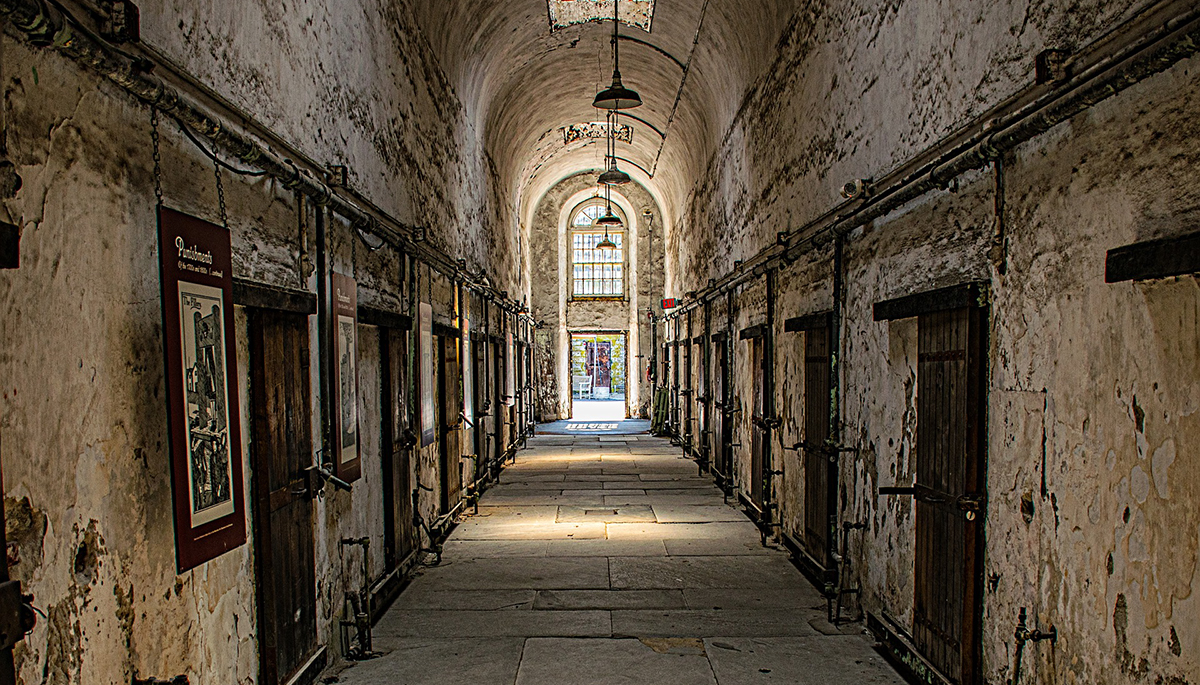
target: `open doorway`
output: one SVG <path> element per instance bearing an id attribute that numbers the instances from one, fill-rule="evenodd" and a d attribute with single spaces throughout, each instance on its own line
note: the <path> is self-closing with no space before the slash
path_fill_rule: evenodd
<path id="1" fill-rule="evenodd" d="M 572 419 L 587 421 L 619 421 L 626 418 L 627 360 L 627 334 L 623 332 L 595 332 L 591 333 L 573 333 L 571 339 L 571 359 Z"/>

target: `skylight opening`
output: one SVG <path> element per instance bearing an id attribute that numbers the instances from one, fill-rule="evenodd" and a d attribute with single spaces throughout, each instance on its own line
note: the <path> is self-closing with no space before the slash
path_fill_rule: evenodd
<path id="1" fill-rule="evenodd" d="M 590 22 L 611 20 L 614 14 L 614 0 L 548 0 L 550 22 L 552 29 L 562 29 L 572 25 Z M 619 0 L 619 18 L 621 22 L 650 32 L 653 18 L 655 0 Z"/>

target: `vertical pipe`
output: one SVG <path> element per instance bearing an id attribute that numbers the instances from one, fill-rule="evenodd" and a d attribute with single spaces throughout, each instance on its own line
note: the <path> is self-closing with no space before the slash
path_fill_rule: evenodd
<path id="1" fill-rule="evenodd" d="M 776 271 L 768 270 L 766 276 L 766 328 L 764 332 L 763 379 L 763 456 L 762 460 L 764 473 L 762 498 L 764 503 L 763 512 L 773 524 L 778 517 L 771 515 L 773 507 L 777 506 L 773 497 L 775 480 L 773 464 L 773 428 L 775 420 L 775 381 L 774 350 L 775 303 L 775 287 Z"/>
<path id="2" fill-rule="evenodd" d="M 834 445 L 842 445 L 840 411 L 840 390 L 842 323 L 844 316 L 844 237 L 840 233 L 835 237 L 833 262 L 833 303 L 829 331 L 830 371 L 830 391 L 829 442 Z M 841 476 L 840 462 L 835 462 L 834 467 L 829 469 L 831 484 L 829 489 L 834 497 L 829 512 L 829 525 L 830 535 L 828 535 L 829 558 L 837 559 L 837 545 L 838 521 L 840 510 L 836 497 L 840 489 L 837 485 Z"/>
<path id="3" fill-rule="evenodd" d="M 331 402 L 332 394 L 330 369 L 331 357 L 329 279 L 329 258 L 327 246 L 328 220 L 328 209 L 324 206 L 317 206 L 315 226 L 317 249 L 317 281 L 318 371 L 321 447 L 322 461 L 332 465 L 334 456 L 330 453 L 331 427 Z"/>

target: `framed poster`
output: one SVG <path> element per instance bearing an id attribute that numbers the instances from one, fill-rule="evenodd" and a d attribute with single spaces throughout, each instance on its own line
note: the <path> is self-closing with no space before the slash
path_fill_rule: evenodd
<path id="1" fill-rule="evenodd" d="M 164 328 L 164 349 L 177 563 L 179 573 L 191 569 L 245 543 L 246 529 L 233 310 L 230 236 L 227 229 L 161 206 L 158 215 L 161 284 Z"/>
<path id="2" fill-rule="evenodd" d="M 335 472 L 338 477 L 351 483 L 361 477 L 361 464 L 359 446 L 359 426 L 357 408 L 357 305 L 356 282 L 353 278 L 335 272 L 331 274 L 332 312 L 330 319 L 334 328 L 331 337 L 334 362 L 331 368 L 331 382 L 334 390 L 331 410 L 333 418 L 332 431 L 334 436 Z"/>
<path id="3" fill-rule="evenodd" d="M 462 381 L 463 389 L 463 414 L 468 424 L 473 424 L 475 420 L 473 399 L 474 391 L 473 387 L 474 363 L 470 333 L 471 329 L 469 311 L 462 314 L 461 339 Z"/>
<path id="4" fill-rule="evenodd" d="M 513 331 L 510 328 L 506 333 L 505 364 L 505 378 L 506 386 L 504 404 L 510 407 L 514 406 L 516 402 L 516 386 L 515 351 Z"/>
<path id="5" fill-rule="evenodd" d="M 420 357 L 419 379 L 421 442 L 422 448 L 431 444 L 436 440 L 435 392 L 434 379 L 434 356 L 435 352 L 432 332 L 433 318 L 432 305 L 423 302 L 418 304 L 418 345 Z"/>

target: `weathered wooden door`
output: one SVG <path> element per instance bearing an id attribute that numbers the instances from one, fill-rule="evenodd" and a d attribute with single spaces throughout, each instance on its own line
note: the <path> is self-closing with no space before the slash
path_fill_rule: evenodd
<path id="1" fill-rule="evenodd" d="M 834 464 L 825 448 L 830 434 L 831 384 L 830 327 L 822 326 L 805 332 L 805 349 L 804 442 L 806 446 L 803 464 L 805 479 L 804 544 L 809 555 L 827 569 L 830 565 L 830 544 L 835 538 L 836 520 L 831 516 L 836 499 L 834 471 Z"/>
<path id="2" fill-rule="evenodd" d="M 730 477 L 729 465 L 730 445 L 732 441 L 731 400 L 728 390 L 729 369 L 728 358 L 728 345 L 725 339 L 719 339 L 714 343 L 714 362 L 716 369 L 713 379 L 712 393 L 714 408 L 712 419 L 713 428 L 710 438 L 715 470 L 727 481 Z"/>
<path id="3" fill-rule="evenodd" d="M 460 501 L 462 489 L 462 472 L 460 443 L 461 409 L 460 393 L 461 387 L 458 353 L 458 341 L 447 336 L 437 336 L 438 358 L 437 384 L 439 399 L 439 447 L 441 478 L 441 511 L 446 514 Z"/>
<path id="4" fill-rule="evenodd" d="M 500 342 L 494 342 L 492 346 L 493 352 L 493 387 L 492 410 L 493 419 L 492 423 L 493 431 L 493 458 L 497 461 L 504 459 L 506 449 L 505 438 L 508 410 L 504 400 L 506 387 L 504 345 Z"/>
<path id="5" fill-rule="evenodd" d="M 951 680 L 968 685 L 979 683 L 979 635 L 982 612 L 982 563 L 985 433 L 986 309 L 972 307 L 922 314 L 918 321 L 918 364 L 916 482 L 916 544 L 914 638 L 917 648 Z"/>
<path id="6" fill-rule="evenodd" d="M 680 344 L 682 355 L 682 371 L 684 387 L 681 392 L 683 405 L 683 415 L 682 440 L 686 456 L 694 456 L 693 400 L 694 394 L 692 355 L 692 343 L 690 339 L 684 339 Z"/>
<path id="7" fill-rule="evenodd" d="M 474 395 L 473 403 L 475 410 L 474 424 L 473 428 L 475 449 L 477 453 L 478 465 L 480 472 L 490 468 L 491 452 L 491 446 L 488 442 L 486 429 L 488 413 L 492 410 L 492 405 L 488 402 L 487 373 L 487 342 L 477 339 L 471 347 L 475 361 L 473 365 L 473 379 L 472 388 Z"/>
<path id="8" fill-rule="evenodd" d="M 410 466 L 410 440 L 413 436 L 408 423 L 408 334 L 404 331 L 388 328 L 380 328 L 382 371 L 382 489 L 384 513 L 384 557 L 388 571 L 394 569 L 413 551 L 414 545 Z"/>
<path id="9" fill-rule="evenodd" d="M 766 499 L 764 489 L 766 482 L 765 475 L 766 463 L 765 456 L 766 442 L 769 438 L 766 434 L 765 397 L 765 351 L 764 338 L 760 336 L 750 339 L 751 349 L 752 397 L 750 493 L 750 500 L 760 513 L 765 511 Z"/>
<path id="10" fill-rule="evenodd" d="M 317 647 L 313 505 L 314 494 L 307 469 L 313 462 L 310 409 L 309 338 L 307 316 L 251 309 L 250 328 L 252 435 L 254 518 L 261 681 L 267 685 L 285 682 L 310 659 Z"/>

